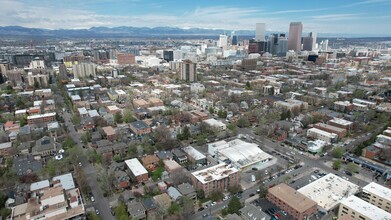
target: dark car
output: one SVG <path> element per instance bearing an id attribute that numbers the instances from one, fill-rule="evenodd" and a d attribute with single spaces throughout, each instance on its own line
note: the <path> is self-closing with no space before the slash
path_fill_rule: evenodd
<path id="1" fill-rule="evenodd" d="M 199 211 L 203 211 L 204 209 L 204 207 L 202 207 L 197 210 Z"/>
<path id="2" fill-rule="evenodd" d="M 248 196 L 251 197 L 255 195 L 255 193 L 254 195 L 253 193 Z"/>

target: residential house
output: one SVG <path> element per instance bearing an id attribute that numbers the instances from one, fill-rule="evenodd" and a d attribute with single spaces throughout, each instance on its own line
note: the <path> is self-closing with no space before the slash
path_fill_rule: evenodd
<path id="1" fill-rule="evenodd" d="M 103 133 L 103 137 L 110 141 L 114 141 L 116 137 L 115 130 L 114 131 L 113 127 L 109 126 L 105 127 L 102 128 Z"/>
<path id="2" fill-rule="evenodd" d="M 166 210 L 171 206 L 172 201 L 170 197 L 167 193 L 162 193 L 164 194 L 157 195 L 153 197 L 153 199 L 155 203 L 159 209 Z"/>
<path id="3" fill-rule="evenodd" d="M 18 176 L 22 176 L 29 173 L 35 173 L 39 172 L 42 168 L 42 162 L 38 160 L 35 160 L 33 156 L 29 155 L 30 156 L 21 156 L 14 158 L 13 163 L 13 167 L 15 172 Z"/>
<path id="4" fill-rule="evenodd" d="M 19 123 L 16 123 L 12 121 L 7 121 L 4 125 L 4 130 L 7 132 L 18 131 L 20 127 Z"/>
<path id="5" fill-rule="evenodd" d="M 177 149 L 172 150 L 172 152 L 174 160 L 180 164 L 184 164 L 187 163 L 188 159 L 187 155 L 186 154 L 186 153 L 181 150 L 176 148 Z"/>
<path id="6" fill-rule="evenodd" d="M 196 204 L 197 200 L 197 193 L 194 187 L 189 183 L 185 182 L 177 186 L 178 191 L 184 196 L 188 197 L 189 199 L 193 200 L 194 204 Z"/>
<path id="7" fill-rule="evenodd" d="M 129 126 L 133 133 L 137 135 L 141 135 L 148 134 L 152 132 L 152 128 L 147 125 L 144 121 L 136 121 L 131 123 L 130 122 Z"/>
<path id="8" fill-rule="evenodd" d="M 56 154 L 60 148 L 56 142 L 55 141 L 53 137 L 50 137 L 46 136 L 36 141 L 35 145 L 32 149 L 32 150 L 31 154 L 34 156 L 51 156 Z"/>
<path id="9" fill-rule="evenodd" d="M 129 218 L 130 216 L 132 220 L 142 220 L 146 219 L 147 215 L 146 214 L 146 210 L 141 202 L 132 201 L 132 202 L 127 203 L 127 209 L 129 214 Z"/>
<path id="10" fill-rule="evenodd" d="M 263 210 L 250 203 L 246 203 L 244 207 L 239 210 L 241 217 L 245 220 L 270 220 L 271 218 L 269 215 L 262 211 Z"/>
<path id="11" fill-rule="evenodd" d="M 171 186 L 167 189 L 167 194 L 170 196 L 172 201 L 174 202 L 178 202 L 180 198 L 181 196 L 182 198 L 182 195 L 175 187 Z"/>
<path id="12" fill-rule="evenodd" d="M 146 167 L 148 170 L 153 171 L 154 171 L 159 164 L 159 160 L 160 160 L 157 156 L 153 155 L 148 155 L 146 156 L 142 158 L 141 157 L 141 161 L 145 168 Z"/>

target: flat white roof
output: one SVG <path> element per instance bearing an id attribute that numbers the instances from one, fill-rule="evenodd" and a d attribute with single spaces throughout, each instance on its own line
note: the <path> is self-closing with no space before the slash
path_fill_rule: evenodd
<path id="1" fill-rule="evenodd" d="M 332 122 L 336 124 L 347 126 L 352 124 L 354 123 L 340 118 L 335 118 L 329 121 Z"/>
<path id="2" fill-rule="evenodd" d="M 207 119 L 202 121 L 212 126 L 225 127 L 226 125 L 222 122 L 218 120 L 211 118 L 212 119 Z"/>
<path id="3" fill-rule="evenodd" d="M 228 177 L 229 176 L 234 173 L 239 172 L 238 170 L 230 165 L 224 164 L 226 163 L 223 163 L 216 165 L 202 170 L 193 172 L 192 175 L 196 177 L 200 182 L 204 184 L 210 182 L 223 179 Z"/>
<path id="4" fill-rule="evenodd" d="M 391 220 L 391 213 L 386 212 L 386 211 L 379 208 L 353 195 L 349 197 L 342 200 L 341 203 L 342 204 L 347 207 L 367 217 L 370 217 L 371 220 Z"/>
<path id="5" fill-rule="evenodd" d="M 390 201 L 391 201 L 391 189 L 388 188 L 374 182 L 372 182 L 370 183 L 364 187 L 363 186 L 363 191 L 375 195 L 379 197 L 381 197 Z"/>
<path id="6" fill-rule="evenodd" d="M 188 146 L 181 149 L 183 150 L 183 151 L 193 158 L 193 159 L 198 160 L 206 158 L 206 156 L 201 153 L 193 147 L 192 146 Z"/>
<path id="7" fill-rule="evenodd" d="M 365 104 L 372 105 L 376 105 L 376 103 L 365 100 L 355 98 L 354 100 L 353 98 L 353 102 L 356 103 Z"/>
<path id="8" fill-rule="evenodd" d="M 78 108 L 79 113 L 80 115 L 84 115 L 88 114 L 88 112 L 86 108 L 84 107 L 80 108 Z"/>
<path id="9" fill-rule="evenodd" d="M 31 184 L 30 187 L 30 191 L 34 191 L 49 187 L 50 185 L 48 180 L 44 180 L 42 181 L 36 182 Z"/>
<path id="10" fill-rule="evenodd" d="M 330 173 L 325 176 L 299 189 L 298 191 L 316 202 L 321 207 L 328 211 L 333 208 L 340 203 L 340 201 L 352 195 L 353 195 L 359 191 L 359 186 L 341 178 L 331 173 Z"/>
<path id="11" fill-rule="evenodd" d="M 139 176 L 144 174 L 148 174 L 148 172 L 145 168 L 140 162 L 137 158 L 133 158 L 133 159 L 126 160 L 125 162 L 128 167 L 134 175 L 135 176 Z"/>
<path id="12" fill-rule="evenodd" d="M 338 135 L 334 133 L 327 132 L 316 128 L 310 128 L 312 129 L 307 130 L 321 135 L 332 138 L 336 138 Z"/>
<path id="13" fill-rule="evenodd" d="M 15 113 L 15 115 L 19 114 L 23 114 L 27 113 L 27 110 L 25 109 L 19 109 L 21 110 L 16 110 Z"/>
<path id="14" fill-rule="evenodd" d="M 265 160 L 274 158 L 260 149 L 256 144 L 243 141 L 239 139 L 235 139 L 227 143 L 222 141 L 214 143 L 215 150 L 217 155 L 225 157 L 231 161 L 233 165 L 234 165 L 238 168 L 244 168 L 251 165 L 258 163 Z"/>
<path id="15" fill-rule="evenodd" d="M 55 180 L 60 180 L 60 182 L 61 184 L 64 189 L 65 190 L 74 189 L 75 187 L 75 185 L 72 174 L 71 173 L 67 173 L 69 174 L 66 174 L 54 177 L 53 178 L 52 180 L 54 181 Z"/>
<path id="16" fill-rule="evenodd" d="M 88 113 L 90 117 L 92 117 L 99 116 L 99 112 L 98 114 L 97 110 L 89 110 Z"/>
<path id="17" fill-rule="evenodd" d="M 119 110 L 119 108 L 117 106 L 113 105 L 109 106 L 106 107 L 111 111 L 114 110 Z"/>
<path id="18" fill-rule="evenodd" d="M 54 116 L 57 114 L 54 112 L 52 113 L 47 113 L 43 114 L 33 115 L 27 117 L 28 121 L 30 119 L 34 119 L 46 117 Z"/>

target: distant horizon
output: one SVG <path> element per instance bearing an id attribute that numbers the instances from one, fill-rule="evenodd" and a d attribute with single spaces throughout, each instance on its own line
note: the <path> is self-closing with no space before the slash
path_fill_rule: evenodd
<path id="1" fill-rule="evenodd" d="M 391 26 L 389 10 L 391 6 L 391 0 L 347 0 L 343 1 L 333 0 L 316 2 L 309 0 L 295 1 L 283 0 L 275 2 L 260 2 L 227 0 L 223 2 L 202 0 L 185 2 L 174 0 L 81 0 L 66 0 L 62 1 L 44 0 L 1 0 L 2 6 L 0 10 L 0 26 L 19 26 L 31 28 L 42 28 L 51 30 L 64 29 L 71 29 L 76 30 L 97 27 L 117 27 L 121 26 L 142 27 L 176 27 L 184 29 L 194 28 L 207 29 L 242 30 L 255 30 L 255 23 L 266 23 L 266 32 L 288 32 L 289 22 L 301 21 L 303 25 L 303 32 L 307 33 L 312 32 L 322 33 L 370 36 L 391 36 Z"/>
<path id="2" fill-rule="evenodd" d="M 110 27 L 104 26 L 95 26 L 88 28 L 73 28 L 75 29 L 65 28 L 52 29 L 46 28 L 34 28 L 26 27 L 18 25 L 12 25 L 8 26 L 0 26 L 0 28 L 10 28 L 14 27 L 16 28 L 31 29 L 35 29 L 53 31 L 78 31 L 96 29 L 112 29 L 112 30 L 120 28 L 137 28 L 148 29 L 152 30 L 158 28 L 176 29 L 180 29 L 185 31 L 190 30 L 194 30 L 198 29 L 208 31 L 225 31 L 228 36 L 232 31 L 236 33 L 242 33 L 238 35 L 249 37 L 255 36 L 255 28 L 251 30 L 252 29 L 244 30 L 234 30 L 218 28 L 196 28 L 198 27 L 190 28 L 184 28 L 172 26 L 161 26 L 149 27 L 143 26 L 145 27 L 125 26 L 126 25 Z M 337 33 L 317 33 L 319 38 L 391 38 L 391 35 L 362 34 Z M 217 33 L 213 34 L 214 33 L 200 33 L 202 32 L 194 34 L 189 33 L 187 34 L 166 34 L 163 36 L 214 36 L 218 37 Z M 288 34 L 288 31 L 266 31 L 267 34 Z M 8 34 L 4 32 L 0 34 L 0 36 L 10 36 L 14 34 Z M 302 37 L 305 37 L 310 32 L 304 32 L 303 30 Z M 113 32 L 112 35 L 116 35 L 116 37 L 120 37 L 120 33 Z M 125 37 L 133 36 L 132 35 L 129 34 L 122 36 Z M 109 33 L 99 33 L 102 34 L 111 34 Z M 39 34 L 35 34 L 34 36 L 39 36 Z M 142 35 L 133 35 L 134 36 L 143 36 Z M 154 36 L 153 34 L 149 34 L 149 36 Z M 249 32 L 244 34 L 243 32 Z M 156 35 L 160 35 L 157 32 Z M 41 36 L 46 36 L 45 34 Z"/>

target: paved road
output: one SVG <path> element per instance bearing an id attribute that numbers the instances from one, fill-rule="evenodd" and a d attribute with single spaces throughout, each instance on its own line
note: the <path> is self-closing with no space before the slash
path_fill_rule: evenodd
<path id="1" fill-rule="evenodd" d="M 316 159 L 311 158 L 305 155 L 302 155 L 297 153 L 293 156 L 298 159 L 305 164 L 304 168 L 311 168 L 315 167 L 323 170 L 328 173 L 332 173 L 337 174 L 340 176 L 344 176 L 348 178 L 350 182 L 357 184 L 360 186 L 364 186 L 368 184 L 369 183 L 365 181 L 357 178 L 353 176 L 348 176 L 342 172 L 341 171 L 337 171 L 326 165 L 325 166 L 325 162 L 330 160 L 331 158 L 327 157 Z M 253 133 L 250 129 L 246 128 L 242 128 L 237 131 L 242 134 L 247 134 L 252 136 L 255 137 L 255 141 L 259 143 L 260 147 L 264 150 L 266 149 L 270 151 L 274 150 L 286 155 L 289 152 L 294 151 L 288 147 L 285 147 L 281 146 L 277 143 L 275 143 L 266 138 L 261 137 Z"/>
<path id="2" fill-rule="evenodd" d="M 91 165 L 85 155 L 80 155 L 78 158 L 82 165 L 83 170 L 86 176 L 87 181 L 90 187 L 94 197 L 95 201 L 93 204 L 94 208 L 99 210 L 101 219 L 108 220 L 115 220 L 111 213 L 108 200 L 104 197 L 99 185 L 97 181 L 95 168 Z M 68 112 L 63 112 L 62 115 L 71 137 L 78 147 L 83 151 L 84 151 L 80 140 L 80 136 L 77 132 L 71 120 L 71 116 Z"/>

